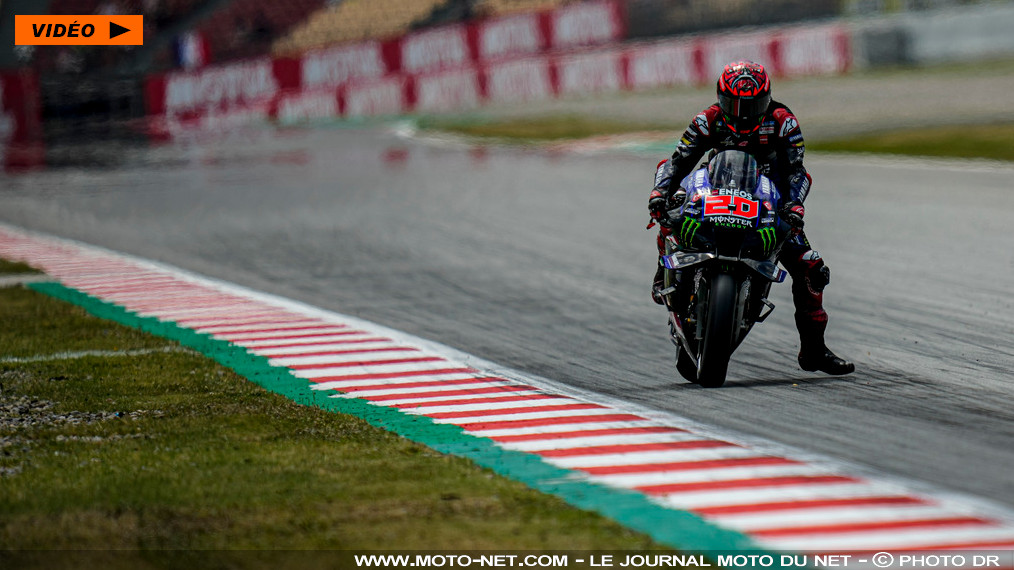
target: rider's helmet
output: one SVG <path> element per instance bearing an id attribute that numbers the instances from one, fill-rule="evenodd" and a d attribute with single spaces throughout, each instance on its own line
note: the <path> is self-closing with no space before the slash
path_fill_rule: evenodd
<path id="1" fill-rule="evenodd" d="M 726 65 L 717 83 L 718 102 L 726 122 L 732 130 L 740 134 L 750 134 L 759 128 L 761 119 L 767 110 L 771 100 L 770 80 L 762 65 L 751 61 L 740 61 Z"/>
<path id="2" fill-rule="evenodd" d="M 753 192 L 758 185 L 760 176 L 758 164 L 754 157 L 745 152 L 737 150 L 726 150 L 716 154 L 708 163 L 708 176 L 711 187 L 715 189 L 734 190 Z"/>

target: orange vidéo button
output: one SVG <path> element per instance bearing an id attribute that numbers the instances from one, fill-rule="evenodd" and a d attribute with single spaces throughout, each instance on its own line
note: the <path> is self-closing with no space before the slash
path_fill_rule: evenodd
<path id="1" fill-rule="evenodd" d="M 114 15 L 110 16 L 84 15 L 15 15 L 15 45 L 143 45 L 143 15 Z"/>

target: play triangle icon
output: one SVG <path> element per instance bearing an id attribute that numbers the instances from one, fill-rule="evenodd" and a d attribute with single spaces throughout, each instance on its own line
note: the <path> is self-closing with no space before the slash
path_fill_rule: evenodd
<path id="1" fill-rule="evenodd" d="M 110 29 L 109 38 L 112 39 L 117 37 L 132 30 L 126 28 L 115 23 L 110 20 Z"/>

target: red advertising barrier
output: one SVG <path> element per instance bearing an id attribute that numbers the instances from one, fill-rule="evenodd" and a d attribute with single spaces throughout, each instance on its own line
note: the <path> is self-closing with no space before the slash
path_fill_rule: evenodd
<path id="1" fill-rule="evenodd" d="M 439 112 L 471 109 L 479 106 L 481 102 L 481 96 L 480 79 L 478 70 L 473 68 L 466 68 L 433 74 L 417 76 L 415 80 L 414 110 L 424 112 Z"/>
<path id="2" fill-rule="evenodd" d="M 341 116 L 342 112 L 338 95 L 333 88 L 313 91 L 295 91 L 284 93 L 280 96 L 270 114 L 281 123 L 293 123 L 317 119 L 326 119 Z"/>
<path id="3" fill-rule="evenodd" d="M 388 74 L 393 68 L 390 64 L 390 56 L 385 57 L 385 49 L 381 42 L 372 41 L 358 44 L 341 45 L 326 49 L 308 52 L 300 59 L 301 85 L 305 90 L 322 87 L 337 87 L 351 82 L 376 80 Z"/>
<path id="4" fill-rule="evenodd" d="M 595 0 L 568 5 L 551 11 L 498 18 L 470 24 L 457 24 L 409 34 L 401 39 L 400 67 L 391 70 L 410 74 L 437 71 L 557 50 L 605 44 L 619 41 L 624 37 L 625 29 L 622 4 L 615 0 Z"/>
<path id="5" fill-rule="evenodd" d="M 405 114 L 411 111 L 410 100 L 410 82 L 402 76 L 395 76 L 369 83 L 350 85 L 341 92 L 342 110 L 342 116 L 351 117 L 395 115 Z"/>
<path id="6" fill-rule="evenodd" d="M 623 7 L 617 2 L 606 0 L 602 1 L 583 2 L 566 5 L 550 13 L 552 23 L 550 45 L 556 49 L 562 49 L 603 44 L 617 41 L 625 36 L 625 26 Z"/>
<path id="7" fill-rule="evenodd" d="M 557 80 L 557 96 L 577 96 L 617 92 L 626 87 L 624 72 L 625 63 L 622 50 L 610 49 L 604 51 L 581 53 L 559 57 L 555 60 Z"/>
<path id="8" fill-rule="evenodd" d="M 534 55 L 545 51 L 549 46 L 548 34 L 546 33 L 549 28 L 543 25 L 541 16 L 535 12 L 515 16 L 488 20 L 480 23 L 472 28 L 477 59 L 484 62 Z"/>
<path id="9" fill-rule="evenodd" d="M 764 63 L 775 77 L 841 73 L 851 66 L 851 38 L 849 28 L 836 24 L 782 28 L 734 34 L 721 34 L 626 45 L 614 42 L 605 47 L 546 50 L 548 46 L 579 45 L 615 35 L 622 21 L 614 10 L 613 20 L 589 17 L 593 10 L 616 9 L 617 2 L 573 4 L 556 12 L 485 21 L 478 24 L 442 27 L 390 42 L 370 42 L 309 52 L 300 59 L 253 60 L 191 73 L 175 73 L 151 78 L 147 83 L 148 107 L 156 131 L 218 128 L 246 120 L 274 119 L 287 123 L 326 117 L 352 117 L 466 110 L 490 103 L 520 103 L 565 97 L 713 83 L 726 62 L 749 58 Z"/>
<path id="10" fill-rule="evenodd" d="M 625 56 L 628 62 L 628 88 L 635 90 L 677 86 L 691 86 L 701 83 L 703 75 L 700 68 L 702 49 L 698 42 L 690 40 L 678 40 L 632 46 L 626 49 Z"/>
<path id="11" fill-rule="evenodd" d="M 546 100 L 555 96 L 553 70 L 545 58 L 526 58 L 488 65 L 484 70 L 486 100 L 491 103 L 519 103 Z"/>
<path id="12" fill-rule="evenodd" d="M 776 62 L 778 74 L 784 76 L 799 76 L 841 73 L 848 71 L 851 65 L 851 37 L 846 27 L 834 25 L 814 28 L 798 28 L 776 35 L 772 43 L 772 58 Z"/>
<path id="13" fill-rule="evenodd" d="M 276 62 L 268 57 L 191 72 L 176 72 L 152 79 L 148 84 L 148 109 L 150 114 L 163 114 L 169 116 L 182 116 L 243 106 L 262 100 L 274 98 L 280 91 L 281 87 L 275 73 Z M 281 67 L 289 60 L 278 60 Z M 291 88 L 301 87 L 297 84 Z"/>
<path id="14" fill-rule="evenodd" d="M 468 40 L 468 26 L 462 25 L 444 26 L 408 35 L 401 39 L 401 71 L 408 74 L 421 73 L 445 69 L 465 67 L 476 60 Z"/>
<path id="15" fill-rule="evenodd" d="M 331 88 L 337 90 L 356 83 L 374 83 L 379 79 L 399 74 L 411 76 L 466 68 L 474 69 L 487 63 L 544 53 L 553 49 L 564 49 L 620 41 L 625 33 L 622 4 L 617 0 L 594 0 L 550 11 L 483 20 L 479 22 L 438 27 L 384 42 L 372 41 L 339 45 L 306 53 L 297 60 L 256 59 L 207 68 L 191 72 L 175 72 L 149 77 L 145 89 L 148 115 L 181 117 L 213 111 L 222 112 L 255 104 L 266 98 L 274 98 L 291 89 L 312 90 Z M 423 78 L 425 108 L 445 108 L 444 103 L 436 104 L 433 93 L 442 89 Z M 442 90 L 446 95 L 470 104 L 469 87 L 458 85 Z M 387 102 L 377 108 L 392 108 Z"/>

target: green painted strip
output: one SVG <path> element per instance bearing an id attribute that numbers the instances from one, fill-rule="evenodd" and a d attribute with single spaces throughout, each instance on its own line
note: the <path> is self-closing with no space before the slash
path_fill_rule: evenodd
<path id="1" fill-rule="evenodd" d="M 440 452 L 465 457 L 504 476 L 520 481 L 537 490 L 558 496 L 576 507 L 601 513 L 632 529 L 645 533 L 661 543 L 690 552 L 729 551 L 746 554 L 772 554 L 777 568 L 779 559 L 775 553 L 761 549 L 746 535 L 716 526 L 691 513 L 667 508 L 652 502 L 643 494 L 587 482 L 577 472 L 548 465 L 536 455 L 503 449 L 489 439 L 468 435 L 458 426 L 436 423 L 424 416 L 404 414 L 394 409 L 373 405 L 362 399 L 331 398 L 319 391 L 311 389 L 311 382 L 294 376 L 286 369 L 270 365 L 267 358 L 251 354 L 241 347 L 177 325 L 150 317 L 141 317 L 121 307 L 57 283 L 36 283 L 28 286 L 37 291 L 79 306 L 96 316 L 179 342 L 211 358 L 264 388 L 301 404 L 360 417 L 372 424 L 428 446 Z"/>

